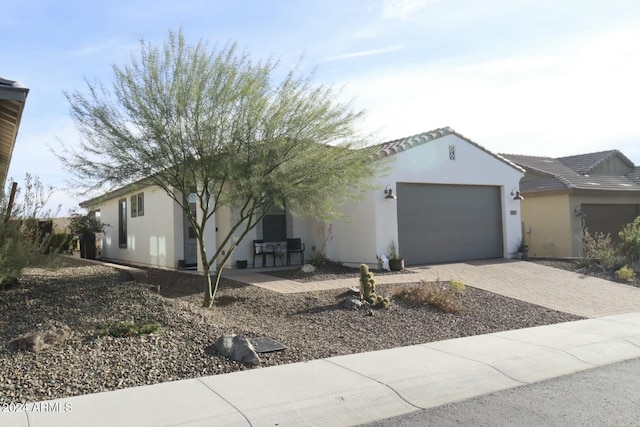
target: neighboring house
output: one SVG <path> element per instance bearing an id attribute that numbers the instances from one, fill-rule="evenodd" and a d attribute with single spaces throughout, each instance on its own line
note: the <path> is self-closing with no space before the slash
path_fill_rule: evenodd
<path id="1" fill-rule="evenodd" d="M 524 234 L 529 245 L 529 255 L 540 257 L 576 257 L 581 255 L 581 245 L 579 237 L 584 226 L 592 235 L 600 232 L 611 235 L 616 240 L 619 232 L 624 225 L 634 220 L 640 213 L 640 167 L 636 167 L 633 162 L 617 150 L 604 151 L 558 158 L 505 154 L 501 155 L 524 168 L 526 173 L 520 184 L 520 190 L 525 199 L 522 203 L 522 217 Z"/>
<path id="2" fill-rule="evenodd" d="M 8 80 L 0 77 L 0 185 L 4 186 L 6 180 L 15 143 L 29 89 L 20 83 L 15 81 Z"/>
<path id="3" fill-rule="evenodd" d="M 374 160 L 386 174 L 375 178 L 376 189 L 363 194 L 361 201 L 345 203 L 343 211 L 347 219 L 326 224 L 310 218 L 295 217 L 278 208 L 272 209 L 238 246 L 231 259 L 233 266 L 237 260 L 253 260 L 253 239 L 279 242 L 291 238 L 301 238 L 306 247 L 306 258 L 326 244 L 327 258 L 350 265 L 366 263 L 377 267 L 379 254 L 388 254 L 391 241 L 395 242 L 408 265 L 506 257 L 514 256 L 521 238 L 520 202 L 513 197 L 524 170 L 502 157 L 487 150 L 449 128 L 444 128 L 381 144 Z M 104 234 L 102 245 L 104 258 L 126 263 L 172 269 L 197 263 L 197 247 L 181 209 L 158 187 L 139 183 L 81 203 L 82 208 L 100 211 L 102 221 L 110 225 Z M 222 208 L 216 214 L 206 241 L 211 243 L 210 252 L 228 232 L 234 213 L 232 209 Z M 397 198 L 390 198 L 384 188 L 393 190 Z"/>

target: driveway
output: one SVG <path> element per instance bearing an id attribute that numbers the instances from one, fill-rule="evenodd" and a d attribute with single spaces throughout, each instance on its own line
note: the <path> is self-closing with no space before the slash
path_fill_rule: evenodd
<path id="1" fill-rule="evenodd" d="M 634 312 L 640 311 L 640 288 L 622 284 L 529 262 L 501 259 L 429 266 L 414 268 L 425 278 L 439 276 L 441 280 L 457 279 L 468 285 L 488 291 L 560 311 L 591 318 Z"/>
<path id="2" fill-rule="evenodd" d="M 375 277 L 378 284 L 417 282 L 421 280 L 432 281 L 438 279 L 445 281 L 456 279 L 470 286 L 552 309 L 590 318 L 614 315 L 640 311 L 640 288 L 634 287 L 529 262 L 503 259 L 413 267 L 409 268 L 416 273 L 381 276 Z M 226 277 L 281 293 L 309 292 L 358 286 L 358 278 L 313 282 L 303 283 L 277 278 L 266 274 L 243 271 L 230 273 Z"/>

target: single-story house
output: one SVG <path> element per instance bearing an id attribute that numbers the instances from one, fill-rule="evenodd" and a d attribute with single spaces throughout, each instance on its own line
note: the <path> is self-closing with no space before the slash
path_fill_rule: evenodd
<path id="1" fill-rule="evenodd" d="M 0 185 L 4 186 L 7 176 L 14 147 L 29 89 L 19 82 L 6 79 L 0 77 Z"/>
<path id="2" fill-rule="evenodd" d="M 449 128 L 443 128 L 381 144 L 373 161 L 385 168 L 385 175 L 374 178 L 375 189 L 363 194 L 360 201 L 344 203 L 345 219 L 326 223 L 310 218 L 292 216 L 286 209 L 273 208 L 237 247 L 231 258 L 232 267 L 239 260 L 248 260 L 252 266 L 254 250 L 253 239 L 279 243 L 289 238 L 300 238 L 306 247 L 305 259 L 325 246 L 327 258 L 350 265 L 366 263 L 377 267 L 380 254 L 389 254 L 389 247 L 394 241 L 407 265 L 509 257 L 514 257 L 521 239 L 520 203 L 515 196 L 524 170 L 502 156 L 493 153 Z M 109 260 L 145 266 L 173 269 L 198 263 L 197 246 L 181 208 L 158 187 L 137 185 L 122 188 L 106 195 L 80 203 L 83 208 L 100 212 L 101 221 L 110 224 L 102 238 L 102 257 Z M 215 215 L 211 233 L 206 239 L 212 250 L 230 230 L 231 220 L 236 214 L 233 209 L 223 207 Z"/>
<path id="3" fill-rule="evenodd" d="M 581 243 L 579 237 L 583 228 L 587 228 L 590 234 L 600 233 L 609 234 L 615 240 L 624 225 L 633 221 L 640 213 L 640 168 L 617 149 L 557 158 L 507 154 L 501 155 L 527 170 L 520 184 L 520 191 L 524 198 L 522 202 L 522 218 L 524 235 L 529 246 L 529 255 L 539 257 L 577 257 L 581 255 Z"/>

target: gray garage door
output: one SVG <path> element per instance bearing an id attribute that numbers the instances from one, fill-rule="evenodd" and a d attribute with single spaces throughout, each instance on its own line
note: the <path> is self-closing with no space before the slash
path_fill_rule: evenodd
<path id="1" fill-rule="evenodd" d="M 500 187 L 489 186 L 444 185 L 397 183 L 398 230 L 400 251 L 407 265 L 460 261 L 503 257 L 503 242 Z"/>
<path id="2" fill-rule="evenodd" d="M 598 233 L 610 234 L 614 241 L 619 241 L 619 236 L 618 234 L 625 225 L 632 222 L 640 214 L 638 204 L 581 204 L 582 211 L 585 215 L 584 222 L 588 230 L 591 235 Z"/>

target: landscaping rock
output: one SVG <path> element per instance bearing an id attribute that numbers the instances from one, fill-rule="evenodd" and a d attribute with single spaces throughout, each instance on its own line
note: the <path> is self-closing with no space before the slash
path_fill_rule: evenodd
<path id="1" fill-rule="evenodd" d="M 46 330 L 42 330 L 23 334 L 7 342 L 6 347 L 12 351 L 28 351 L 36 353 L 49 346 L 64 343 L 69 336 L 69 328 L 64 326 L 52 327 Z"/>
<path id="2" fill-rule="evenodd" d="M 358 310 L 339 309 L 339 303 L 351 293 L 346 288 L 319 291 L 311 298 L 308 292 L 280 294 L 255 286 L 245 286 L 223 277 L 214 308 L 202 308 L 202 277 L 191 273 L 148 269 L 148 284 L 120 283 L 118 270 L 67 258 L 59 268 L 27 268 L 23 270 L 18 287 L 0 292 L 0 406 L 15 402 L 35 402 L 167 382 L 242 371 L 248 367 L 215 352 L 214 344 L 220 336 L 231 333 L 248 337 L 271 337 L 288 345 L 286 350 L 259 354 L 261 366 L 275 366 L 468 336 L 577 320 L 577 316 L 558 312 L 470 287 L 464 294 L 465 313 L 461 315 L 443 313 L 430 307 L 420 307 L 397 300 L 393 310 L 375 310 L 375 317 L 366 317 L 369 307 L 366 303 Z M 47 347 L 38 354 L 6 350 L 4 344 L 26 332 L 40 331 L 59 326 L 48 319 L 62 319 L 71 332 L 64 344 Z M 109 336 L 95 337 L 96 327 L 102 323 L 129 320 L 140 322 L 159 323 L 163 328 L 156 334 L 119 339 Z M 331 263 L 312 274 L 302 273 L 299 268 L 280 271 L 295 275 L 296 280 L 356 279 L 357 270 Z M 403 286 L 419 280 L 403 278 L 396 286 Z M 380 284 L 380 293 L 390 292 L 390 287 Z M 397 273 L 376 272 L 377 275 Z"/>
<path id="3" fill-rule="evenodd" d="M 248 366 L 259 366 L 261 361 L 251 342 L 243 336 L 239 335 L 223 335 L 218 339 L 214 345 L 214 349 L 221 355 L 228 358 L 239 362 Z"/>
<path id="4" fill-rule="evenodd" d="M 316 271 L 316 267 L 310 264 L 305 264 L 299 269 L 303 272 L 307 273 L 311 273 Z"/>
<path id="5" fill-rule="evenodd" d="M 362 307 L 363 303 L 363 301 L 361 301 L 359 297 L 353 296 L 348 296 L 341 302 L 341 306 L 346 309 L 353 310 L 358 310 Z"/>

